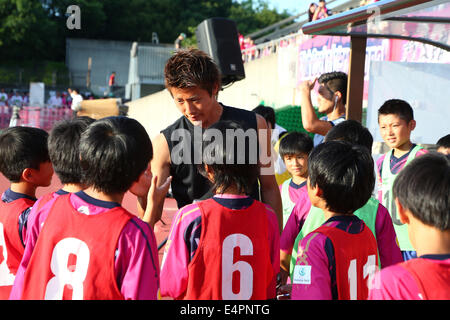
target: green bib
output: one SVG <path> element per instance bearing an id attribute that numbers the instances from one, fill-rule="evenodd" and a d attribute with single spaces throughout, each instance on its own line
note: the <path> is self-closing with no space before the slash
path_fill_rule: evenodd
<path id="1" fill-rule="evenodd" d="M 382 184 L 381 188 L 382 194 L 382 203 L 387 209 L 391 216 L 400 249 L 403 251 L 413 251 L 415 250 L 410 242 L 408 232 L 407 225 L 403 224 L 400 220 L 397 213 L 397 209 L 393 197 L 392 193 L 394 181 L 398 174 L 392 174 L 390 168 L 390 160 L 393 150 L 388 152 L 383 160 L 382 167 L 382 172 L 381 176 Z M 405 166 L 409 164 L 416 156 L 417 152 L 422 149 L 420 146 L 416 145 L 411 151 L 406 161 Z"/>
<path id="2" fill-rule="evenodd" d="M 310 210 L 302 228 L 296 238 L 292 251 L 290 267 L 290 275 L 293 280 L 293 271 L 296 263 L 298 252 L 298 246 L 300 242 L 305 236 L 319 227 L 325 222 L 324 212 L 320 209 L 316 207 L 312 206 Z M 372 232 L 376 239 L 375 225 L 379 202 L 375 198 L 371 197 L 365 205 L 359 209 L 354 212 L 354 215 L 363 220 L 366 225 Z M 381 266 L 380 262 L 378 260 L 379 266 Z M 379 260 L 379 254 L 377 259 Z"/>
<path id="3" fill-rule="evenodd" d="M 281 189 L 281 195 L 283 211 L 283 230 L 286 224 L 295 205 L 295 204 L 290 198 L 289 191 L 289 187 L 290 183 L 292 180 L 292 178 L 283 182 Z"/>

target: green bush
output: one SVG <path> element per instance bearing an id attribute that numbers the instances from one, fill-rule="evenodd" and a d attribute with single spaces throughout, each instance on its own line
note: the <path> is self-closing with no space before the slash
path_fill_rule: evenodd
<path id="1" fill-rule="evenodd" d="M 299 106 L 288 105 L 281 108 L 275 109 L 276 123 L 284 128 L 289 132 L 293 131 L 297 131 L 306 133 L 312 137 L 314 136 L 314 134 L 306 131 L 303 127 L 302 123 L 301 112 L 301 107 Z M 315 109 L 316 113 L 319 118 L 325 115 L 318 112 L 316 107 Z"/>
<path id="2" fill-rule="evenodd" d="M 10 85 L 26 85 L 31 82 L 43 82 L 47 85 L 53 85 L 55 79 L 55 85 L 69 85 L 69 74 L 64 62 L 44 61 L 37 62 L 31 61 L 18 62 L 14 61 L 7 61 L 0 64 L 0 83 Z M 54 73 L 56 76 L 54 80 Z"/>
<path id="3" fill-rule="evenodd" d="M 5 84 L 14 84 L 17 78 L 17 74 L 14 72 L 12 72 L 8 69 L 7 69 L 0 67 L 0 83 Z"/>

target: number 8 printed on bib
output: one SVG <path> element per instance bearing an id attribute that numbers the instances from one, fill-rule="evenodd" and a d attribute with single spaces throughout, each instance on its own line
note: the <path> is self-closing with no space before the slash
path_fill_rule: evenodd
<path id="1" fill-rule="evenodd" d="M 72 300 L 83 300 L 83 283 L 86 277 L 88 269 L 90 257 L 90 252 L 86 243 L 76 238 L 65 238 L 57 243 L 53 249 L 50 266 L 53 276 L 47 284 L 45 292 L 45 300 L 61 300 L 66 293 L 71 290 L 72 292 Z"/>
<path id="2" fill-rule="evenodd" d="M 8 255 L 7 251 L 5 238 L 4 233 L 4 228 L 2 223 L 0 223 L 0 286 L 9 286 L 13 285 L 15 277 L 10 271 L 7 263 Z"/>

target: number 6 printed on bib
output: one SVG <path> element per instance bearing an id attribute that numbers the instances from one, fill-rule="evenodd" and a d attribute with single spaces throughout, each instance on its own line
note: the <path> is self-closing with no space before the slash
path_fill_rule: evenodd
<path id="1" fill-rule="evenodd" d="M 234 249 L 239 246 L 240 250 L 240 255 L 245 256 L 249 256 L 253 255 L 253 244 L 249 237 L 243 234 L 233 234 L 226 237 L 223 242 L 222 251 L 222 298 L 225 300 L 249 300 L 253 293 L 253 270 L 250 264 L 245 261 L 238 261 L 234 263 Z M 233 276 L 234 272 L 239 272 L 240 274 L 239 292 L 233 292 Z"/>
<path id="2" fill-rule="evenodd" d="M 85 242 L 75 238 L 65 238 L 57 243 L 54 248 L 52 254 L 50 266 L 51 270 L 54 275 L 47 284 L 45 294 L 45 300 L 62 300 L 63 298 L 65 287 L 72 289 L 72 300 L 83 300 L 83 283 L 86 277 L 89 264 L 90 256 L 89 248 Z"/>

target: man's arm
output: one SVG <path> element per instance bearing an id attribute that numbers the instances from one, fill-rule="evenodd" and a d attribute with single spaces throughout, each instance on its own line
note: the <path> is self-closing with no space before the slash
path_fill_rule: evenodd
<path id="1" fill-rule="evenodd" d="M 160 220 L 164 203 L 165 197 L 151 197 L 155 194 L 153 188 L 161 190 L 168 189 L 170 184 L 170 180 L 168 180 L 170 173 L 170 156 L 168 144 L 163 134 L 159 134 L 152 142 L 153 150 L 158 150 L 154 154 L 153 158 L 150 163 L 153 177 L 153 184 L 157 184 L 150 187 L 149 194 L 145 208 L 145 212 L 143 220 L 147 222 L 152 226 L 158 221 Z"/>
<path id="2" fill-rule="evenodd" d="M 311 96 L 311 91 L 314 87 L 315 83 L 317 79 L 314 79 L 314 81 L 306 81 L 302 82 L 299 89 L 301 97 L 301 109 L 302 123 L 305 130 L 312 133 L 316 133 L 325 136 L 332 126 L 328 121 L 321 120 L 318 118 L 312 105 Z"/>
<path id="3" fill-rule="evenodd" d="M 259 178 L 261 191 L 261 201 L 269 205 L 275 212 L 277 217 L 280 233 L 281 233 L 283 225 L 282 205 L 280 191 L 275 178 L 273 164 L 271 154 L 271 139 L 265 119 L 261 115 L 256 115 L 257 119 L 258 135 L 260 153 L 264 158 L 263 162 L 260 156 L 260 164 L 261 166 Z"/>

